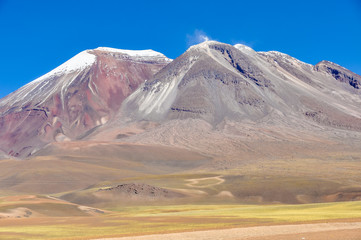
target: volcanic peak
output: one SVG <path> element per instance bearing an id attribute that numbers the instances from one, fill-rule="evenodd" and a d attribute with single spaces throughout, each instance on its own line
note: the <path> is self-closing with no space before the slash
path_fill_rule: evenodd
<path id="1" fill-rule="evenodd" d="M 251 48 L 245 45 L 241 44 L 235 44 L 234 47 L 241 51 L 249 52 L 251 53 L 255 53 L 255 51 Z"/>
<path id="2" fill-rule="evenodd" d="M 81 71 L 92 65 L 96 62 L 97 57 L 93 50 L 97 50 L 107 52 L 111 52 L 124 54 L 136 58 L 148 58 L 163 59 L 170 62 L 171 60 L 161 53 L 151 50 L 128 50 L 118 49 L 106 47 L 97 47 L 99 48 L 85 50 L 76 55 L 67 61 L 51 71 L 44 75 L 33 81 L 33 83 L 41 81 L 46 78 L 53 76 L 57 76 L 77 71 Z"/>
<path id="3" fill-rule="evenodd" d="M 226 43 L 216 42 L 218 41 L 208 40 L 210 41 L 205 41 L 201 43 L 194 45 L 192 45 L 192 46 L 188 48 L 187 52 L 190 52 L 188 51 L 199 49 L 197 50 L 204 49 L 208 49 L 210 45 L 219 44 L 224 44 Z"/>
<path id="4" fill-rule="evenodd" d="M 114 52 L 126 54 L 132 56 L 137 56 L 150 57 L 161 56 L 165 57 L 163 54 L 150 49 L 146 50 L 129 50 L 119 49 L 107 47 L 99 47 L 95 49 L 95 50 L 111 52 Z"/>
<path id="5" fill-rule="evenodd" d="M 123 55 L 124 58 L 127 59 L 135 61 L 145 62 L 149 61 L 154 62 L 159 62 L 168 63 L 172 61 L 172 59 L 167 58 L 165 55 L 159 52 L 150 49 L 144 50 L 130 50 L 120 49 L 105 47 L 99 47 L 93 50 L 98 51 L 99 51 L 111 53 L 115 53 Z"/>
<path id="6" fill-rule="evenodd" d="M 80 71 L 94 64 L 96 60 L 96 55 L 92 54 L 90 50 L 85 50 L 76 55 L 67 61 L 51 71 L 35 80 L 32 82 L 37 82 L 54 75 L 58 76 L 63 74 L 70 73 L 76 71 Z"/>

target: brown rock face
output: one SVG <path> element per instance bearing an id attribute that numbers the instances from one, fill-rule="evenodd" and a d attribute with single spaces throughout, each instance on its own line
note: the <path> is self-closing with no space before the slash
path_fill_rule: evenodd
<path id="1" fill-rule="evenodd" d="M 141 83 L 150 78 L 163 67 L 171 61 L 163 55 L 150 50 L 142 51 L 120 51 L 116 49 L 99 48 L 94 50 L 88 50 L 81 53 L 51 72 L 21 88 L 0 101 L 0 150 L 12 156 L 25 157 L 48 143 L 55 141 L 65 141 L 80 138 L 90 130 L 107 122 L 114 116 L 124 99 L 132 93 Z"/>

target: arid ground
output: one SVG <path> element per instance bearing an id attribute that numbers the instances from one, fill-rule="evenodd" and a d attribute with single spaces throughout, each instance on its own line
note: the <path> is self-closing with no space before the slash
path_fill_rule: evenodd
<path id="1" fill-rule="evenodd" d="M 361 155 L 357 151 L 320 153 L 315 153 L 314 156 L 246 161 L 237 167 L 218 169 L 214 167 L 214 162 L 205 156 L 192 152 L 174 148 L 120 144 L 106 144 L 86 147 L 88 143 L 79 142 L 67 147 L 67 159 L 54 149 L 29 161 L 7 160 L 0 160 L 1 182 L 0 215 L 0 239 L 104 239 L 108 238 L 133 239 L 243 239 L 257 240 L 266 239 L 274 240 L 303 239 L 331 240 L 335 239 L 361 239 L 361 181 L 359 160 Z M 124 155 L 124 160 L 118 161 L 110 156 Z M 102 154 L 105 161 L 97 161 L 97 154 Z M 186 159 L 180 164 L 176 164 L 179 158 Z M 132 159 L 131 163 L 125 158 Z M 146 154 L 152 152 L 151 157 Z"/>
<path id="2" fill-rule="evenodd" d="M 13 197 L 3 197 L 0 204 L 1 212 L 0 227 L 1 239 L 103 239 L 107 238 L 124 239 L 233 239 L 338 239 L 360 239 L 361 227 L 361 202 L 349 202 L 291 205 L 280 204 L 274 205 L 208 205 L 204 204 L 194 205 L 143 206 L 121 207 L 104 210 L 82 206 L 66 202 L 50 197 L 40 197 L 32 195 Z M 143 237 L 139 235 L 150 235 Z"/>

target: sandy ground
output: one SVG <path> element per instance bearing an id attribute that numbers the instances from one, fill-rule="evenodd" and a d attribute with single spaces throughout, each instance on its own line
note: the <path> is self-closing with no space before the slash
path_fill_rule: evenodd
<path id="1" fill-rule="evenodd" d="M 223 240 L 269 240 L 340 240 L 338 239 L 347 240 L 361 240 L 361 222 L 349 222 L 347 223 L 328 223 L 306 224 L 292 225 L 270 226 L 264 226 L 241 228 L 202 231 L 179 233 L 161 234 L 133 237 L 98 239 L 99 240 Z"/>

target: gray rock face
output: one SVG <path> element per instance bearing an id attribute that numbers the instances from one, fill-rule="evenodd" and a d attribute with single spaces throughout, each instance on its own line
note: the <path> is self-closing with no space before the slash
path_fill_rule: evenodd
<path id="1" fill-rule="evenodd" d="M 213 41 L 208 41 L 192 47 L 159 72 L 124 101 L 123 108 L 125 114 L 137 120 L 146 120 L 162 122 L 173 119 L 199 118 L 215 126 L 226 119 L 240 122 L 245 121 L 258 122 L 281 121 L 289 125 L 304 121 L 309 121 L 319 124 L 345 129 L 361 130 L 361 112 L 358 106 L 361 101 L 359 85 L 361 77 L 333 63 L 323 61 L 315 66 L 302 62 L 288 55 L 277 52 L 256 52 L 249 48 L 242 45 L 233 46 Z"/>
<path id="2" fill-rule="evenodd" d="M 272 88 L 270 81 L 264 77 L 261 69 L 256 65 L 251 62 L 247 61 L 247 57 L 242 52 L 231 46 L 223 44 L 215 43 L 210 44 L 205 43 L 193 47 L 157 74 L 128 99 L 125 107 L 126 111 L 138 119 L 161 120 L 168 119 L 201 118 L 215 124 L 221 121 L 227 116 L 231 116 L 237 118 L 244 116 L 254 118 L 258 118 L 264 115 L 267 110 L 264 100 L 258 93 L 258 88 Z"/>
<path id="3" fill-rule="evenodd" d="M 361 76 L 350 71 L 334 63 L 327 61 L 322 61 L 314 66 L 317 71 L 324 72 L 330 74 L 337 80 L 341 82 L 349 84 L 351 86 L 356 89 L 360 89 L 361 87 Z"/>

